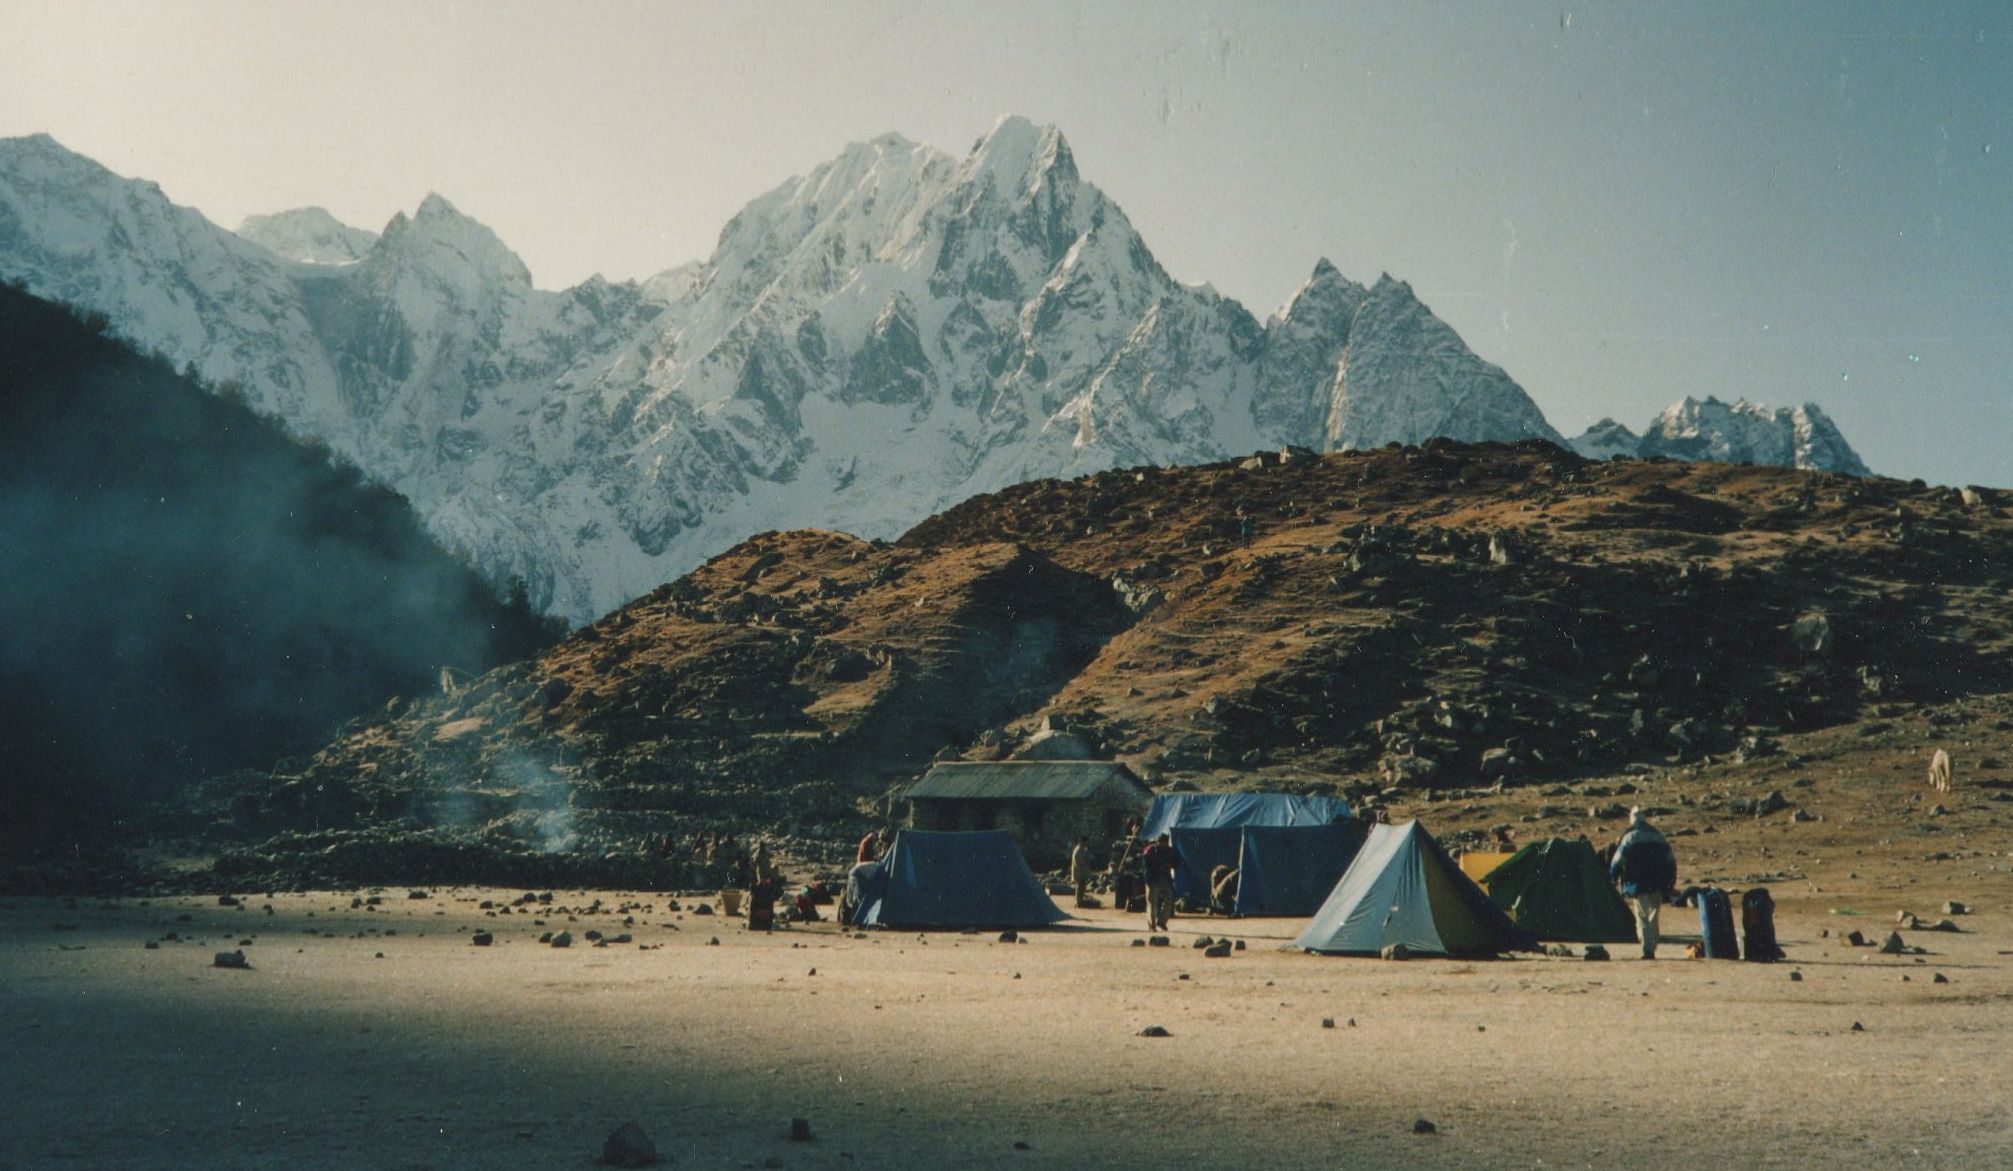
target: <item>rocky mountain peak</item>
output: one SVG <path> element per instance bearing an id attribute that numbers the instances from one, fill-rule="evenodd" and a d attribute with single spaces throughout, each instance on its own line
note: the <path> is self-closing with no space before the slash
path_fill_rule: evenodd
<path id="1" fill-rule="evenodd" d="M 343 223 L 325 209 L 311 206 L 271 214 L 246 217 L 237 230 L 237 234 L 287 259 L 314 264 L 337 264 L 353 262 L 363 257 L 378 240 L 375 234 Z"/>
<path id="2" fill-rule="evenodd" d="M 428 193 L 410 219 L 401 212 L 395 215 L 364 260 L 379 270 L 422 270 L 475 292 L 479 286 L 497 284 L 528 289 L 532 279 L 521 259 L 489 228 L 462 212 L 438 193 Z"/>
<path id="3" fill-rule="evenodd" d="M 1073 154 L 1059 129 L 1052 125 L 1037 125 L 1021 115 L 1003 115 L 975 145 L 962 167 L 969 181 L 990 180 L 1004 192 L 1031 194 L 1045 182 L 1072 183 L 1079 181 Z"/>
<path id="4" fill-rule="evenodd" d="M 1409 284 L 1385 273 L 1368 291 L 1350 324 L 1348 346 L 1335 376 L 1326 429 L 1327 446 L 1332 450 L 1360 450 L 1390 442 L 1419 443 L 1436 436 L 1466 440 L 1540 438 L 1563 446 L 1565 442 L 1526 393 L 1504 371 L 1474 354 L 1451 328 L 1416 297 Z"/>
<path id="5" fill-rule="evenodd" d="M 1812 402 L 1793 408 L 1776 408 L 1739 398 L 1729 404 L 1711 395 L 1701 400 L 1688 395 L 1663 411 L 1642 436 L 1638 454 L 1739 463 L 1771 464 L 1868 476 L 1869 471 L 1822 409 Z"/>

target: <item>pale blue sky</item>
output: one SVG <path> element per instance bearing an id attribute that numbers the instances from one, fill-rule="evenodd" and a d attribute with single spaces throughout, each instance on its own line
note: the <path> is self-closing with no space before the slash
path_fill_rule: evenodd
<path id="1" fill-rule="evenodd" d="M 232 4 L 0 3 L 0 135 L 43 130 L 121 172 L 146 177 L 230 227 L 246 214 L 315 202 L 370 228 L 436 189 L 497 230 L 548 287 L 598 272 L 637 277 L 705 254 L 740 204 L 854 141 L 892 129 L 959 153 L 1005 111 L 1061 125 L 1085 174 L 1119 201 L 1171 272 L 1242 298 L 1261 317 L 1288 297 L 1322 254 L 1360 281 L 1390 270 L 1524 385 L 1563 431 L 1611 414 L 1634 427 L 1681 394 L 1822 402 L 1878 472 L 1950 482 L 2013 483 L 2013 6 L 1982 4 L 943 4 L 732 5 Z"/>

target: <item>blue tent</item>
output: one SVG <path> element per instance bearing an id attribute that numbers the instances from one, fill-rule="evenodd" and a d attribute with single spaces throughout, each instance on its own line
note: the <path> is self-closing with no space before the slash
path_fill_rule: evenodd
<path id="1" fill-rule="evenodd" d="M 1241 916 L 1306 917 L 1315 913 L 1359 854 L 1370 828 L 1360 821 L 1350 819 L 1332 824 L 1298 827 L 1247 826 L 1241 830 L 1238 893 L 1233 910 Z"/>
<path id="2" fill-rule="evenodd" d="M 1239 866 L 1244 829 L 1233 827 L 1179 828 L 1168 831 L 1181 864 L 1175 874 L 1174 890 L 1177 898 L 1207 902 L 1211 894 L 1209 882 L 1211 873 L 1218 865 Z"/>
<path id="3" fill-rule="evenodd" d="M 1239 826 L 1175 829 L 1168 832 L 1182 864 L 1175 874 L 1176 897 L 1207 903 L 1211 898 L 1210 877 L 1218 866 L 1229 866 L 1239 870 L 1238 894 L 1233 910 L 1238 915 L 1304 917 L 1313 914 L 1348 867 L 1365 839 L 1368 827 L 1353 818 L 1334 823 L 1296 826 Z"/>
<path id="4" fill-rule="evenodd" d="M 1142 826 L 1141 837 L 1149 840 L 1172 830 L 1245 826 L 1301 826 L 1329 824 L 1350 816 L 1348 805 L 1339 799 L 1274 793 L 1165 794 L 1155 798 Z"/>
<path id="5" fill-rule="evenodd" d="M 1378 954 L 1386 946 L 1400 943 L 1416 955 L 1484 955 L 1535 948 L 1535 940 L 1507 917 L 1416 821 L 1399 826 L 1374 825 L 1354 861 L 1292 946 L 1321 954 Z"/>
<path id="6" fill-rule="evenodd" d="M 855 925 L 909 928 L 1013 928 L 1045 926 L 1067 918 L 1038 883 L 1007 831 L 935 832 L 900 830 L 874 874 L 868 878 L 861 905 L 854 918 Z"/>

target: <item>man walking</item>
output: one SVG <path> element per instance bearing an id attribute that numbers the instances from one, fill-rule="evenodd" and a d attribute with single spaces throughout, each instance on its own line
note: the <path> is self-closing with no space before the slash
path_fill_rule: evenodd
<path id="1" fill-rule="evenodd" d="M 1610 866 L 1610 878 L 1618 882 L 1623 896 L 1630 899 L 1634 907 L 1643 959 L 1654 959 L 1659 933 L 1659 912 L 1667 894 L 1676 885 L 1676 866 L 1674 852 L 1663 834 L 1650 825 L 1639 806 L 1630 810 L 1630 826 L 1617 844 Z"/>
<path id="2" fill-rule="evenodd" d="M 1075 905 L 1080 909 L 1088 906 L 1088 885 L 1093 872 L 1087 838 L 1080 834 L 1076 839 L 1071 853 L 1069 866 L 1070 880 L 1074 889 Z"/>
<path id="3" fill-rule="evenodd" d="M 1166 930 L 1172 915 L 1174 898 L 1174 876 L 1179 863 L 1179 856 L 1172 845 L 1170 833 L 1164 832 L 1143 851 L 1147 897 L 1147 913 L 1150 931 Z"/>

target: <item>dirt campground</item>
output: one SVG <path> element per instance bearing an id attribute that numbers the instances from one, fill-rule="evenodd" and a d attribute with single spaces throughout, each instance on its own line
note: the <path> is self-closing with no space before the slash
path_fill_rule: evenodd
<path id="1" fill-rule="evenodd" d="M 1906 932 L 1928 955 L 1887 956 L 1840 942 L 1847 929 L 1884 936 L 1894 911 L 1840 917 L 1810 900 L 1785 899 L 1779 930 L 1793 963 L 1772 965 L 1686 960 L 1674 945 L 1656 963 L 1529 957 L 1490 962 L 1321 958 L 1282 950 L 1299 921 L 1178 919 L 1169 948 L 1135 947 L 1140 920 L 1103 911 L 1011 944 L 991 934 L 845 933 L 821 924 L 753 936 L 735 919 L 670 911 L 667 895 L 556 891 L 553 901 L 497 913 L 520 892 L 389 889 L 375 907 L 349 893 L 108 901 L 11 899 L 0 908 L 0 1166 L 11 1168 L 543 1168 L 592 1166 L 612 1130 L 634 1119 L 670 1165 L 685 1168 L 1228 1166 L 1646 1167 L 1867 1165 L 2008 1166 L 2013 1154 L 2013 917 L 1996 904 L 1959 917 L 1962 932 Z M 1190 945 L 1205 932 L 1247 942 L 1228 958 L 1209 959 Z M 213 967 L 215 952 L 243 948 L 247 970 Z M 562 928 L 575 938 L 565 950 L 536 942 Z M 794 1118 L 809 1122 L 809 1141 L 790 1140 Z M 632 941 L 596 947 L 588 931 Z"/>

